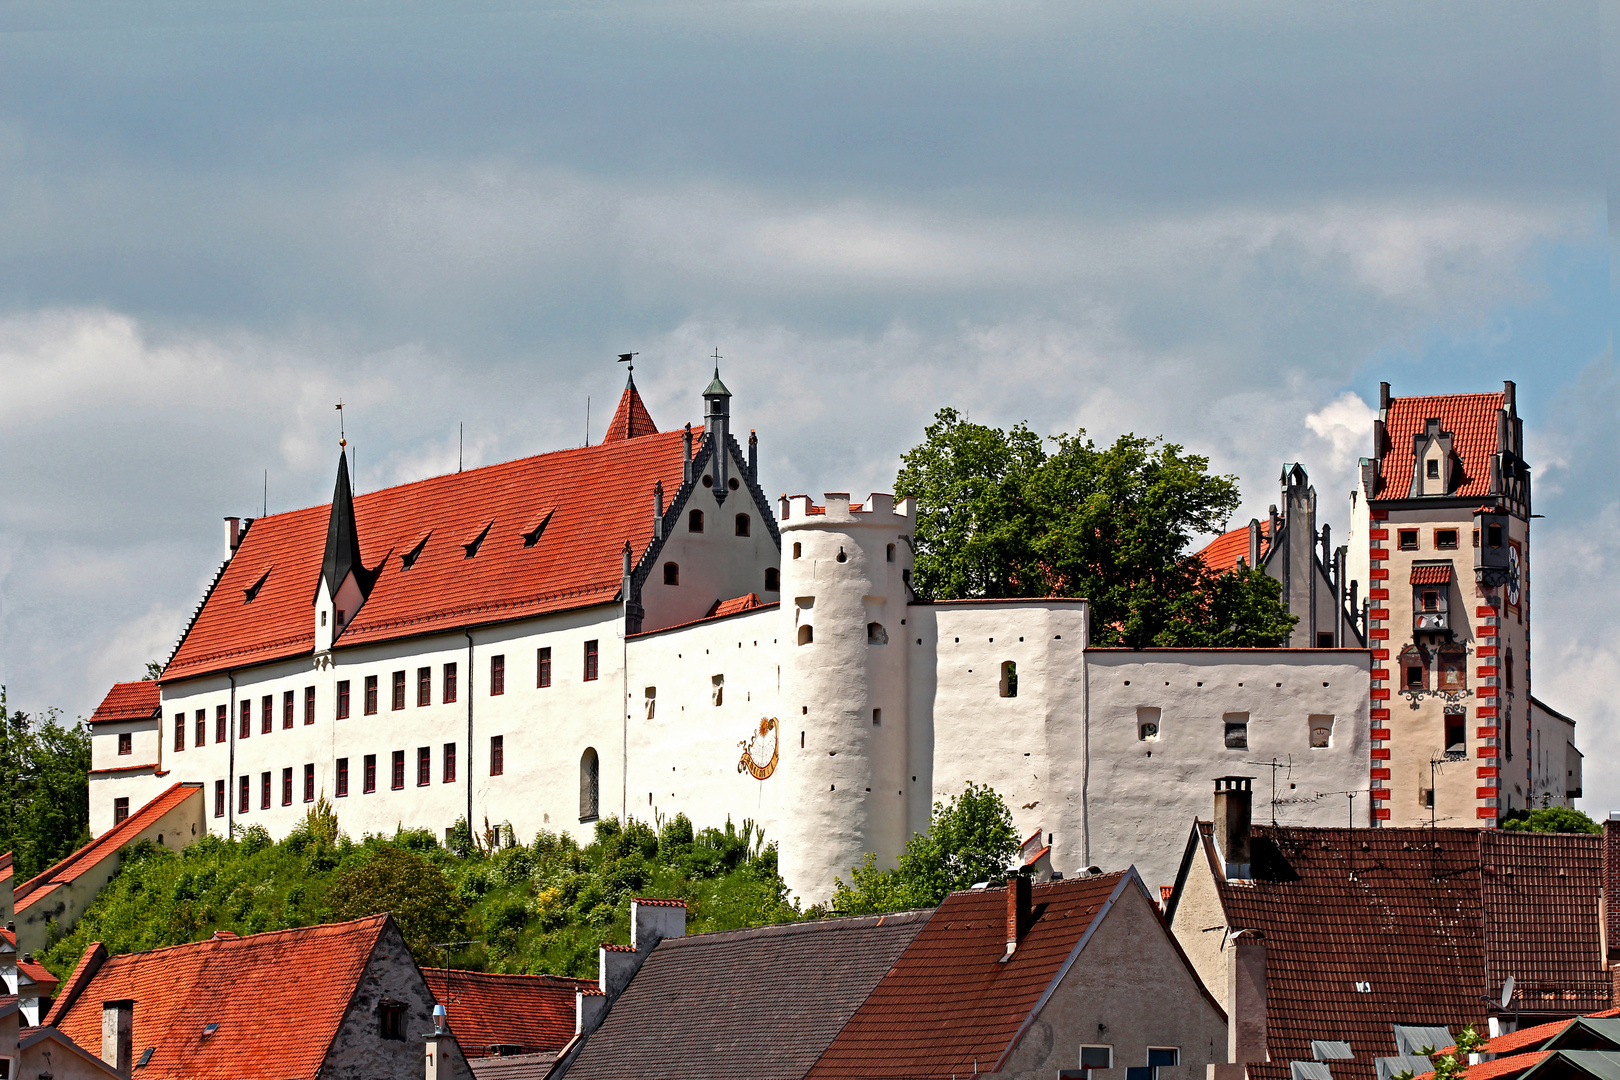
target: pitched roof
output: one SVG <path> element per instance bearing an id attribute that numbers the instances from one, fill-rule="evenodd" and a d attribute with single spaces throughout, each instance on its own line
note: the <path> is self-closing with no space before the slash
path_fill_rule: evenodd
<path id="1" fill-rule="evenodd" d="M 1493 393 L 1392 398 L 1386 424 L 1389 448 L 1381 461 L 1376 499 L 1407 499 L 1415 466 L 1414 437 L 1424 430 L 1427 419 L 1439 418 L 1441 430 L 1452 433 L 1452 449 L 1461 462 L 1462 479 L 1449 494 L 1466 499 L 1490 494 L 1490 458 L 1497 450 L 1497 411 L 1503 407 L 1503 393 Z"/>
<path id="2" fill-rule="evenodd" d="M 1447 562 L 1442 564 L 1431 563 L 1423 564 L 1415 564 L 1411 567 L 1409 585 L 1435 585 L 1450 584 L 1453 574 L 1453 563 Z"/>
<path id="3" fill-rule="evenodd" d="M 596 987 L 596 982 L 545 975 L 500 974 L 432 968 L 422 972 L 435 1001 L 446 1008 L 448 1024 L 467 1058 L 485 1055 L 495 1046 L 520 1047 L 524 1050 L 556 1053 L 575 1033 L 575 989 Z"/>
<path id="4" fill-rule="evenodd" d="M 516 1054 L 504 1056 L 488 1056 L 468 1059 L 475 1080 L 546 1080 L 558 1056 L 556 1050 L 529 1054 Z"/>
<path id="5" fill-rule="evenodd" d="M 119 850 L 164 815 L 190 798 L 202 798 L 202 784 L 181 782 L 173 785 L 109 830 L 36 876 L 16 886 L 14 893 L 14 909 L 20 913 L 51 893 L 57 886 L 72 881 L 101 864 L 105 859 L 115 856 Z"/>
<path id="6" fill-rule="evenodd" d="M 739 613 L 763 606 L 763 600 L 755 593 L 751 592 L 742 596 L 723 600 L 716 600 L 707 613 L 706 618 L 717 618 Z"/>
<path id="7" fill-rule="evenodd" d="M 603 438 L 602 443 L 616 442 L 658 433 L 656 425 L 650 416 L 634 383 L 632 376 L 629 380 L 613 417 Z"/>
<path id="8" fill-rule="evenodd" d="M 637 1080 L 732 1078 L 799 1080 L 927 921 L 928 911 L 806 922 L 661 940 L 569 1069 L 570 1080 L 623 1077 L 626 1062 L 634 1062 Z"/>
<path id="9" fill-rule="evenodd" d="M 154 679 L 115 683 L 88 720 L 90 724 L 113 721 L 144 720 L 157 716 L 160 708 L 160 686 Z"/>
<path id="10" fill-rule="evenodd" d="M 1532 1051 L 1500 1057 L 1491 1060 L 1467 1066 L 1465 1074 L 1468 1080 L 1497 1080 L 1504 1077 L 1516 1077 L 1545 1058 L 1549 1052 L 1545 1051 Z M 1416 1075 L 1413 1080 L 1430 1080 L 1436 1075 L 1433 1071 Z"/>
<path id="11" fill-rule="evenodd" d="M 658 481 L 675 491 L 683 480 L 683 433 L 672 432 L 554 452 L 357 495 L 353 501 L 362 565 L 380 571 L 366 601 L 335 641 L 338 648 L 612 602 L 622 585 L 622 548 L 628 541 L 639 554 L 652 537 L 652 489 Z M 164 671 L 169 680 L 311 653 L 314 643 L 314 604 L 328 533 L 330 506 L 324 505 L 256 519 Z M 426 540 L 408 570 L 401 558 Z M 472 543 L 487 526 L 488 533 L 469 555 Z M 263 579 L 251 603 L 244 596 Z"/>
<path id="12" fill-rule="evenodd" d="M 1257 826 L 1252 833 L 1254 880 L 1217 882 L 1229 926 L 1262 931 L 1267 945 L 1267 1027 L 1270 1062 L 1250 1069 L 1256 1080 L 1287 1076 L 1287 1059 L 1310 1059 L 1311 1039 L 1346 1040 L 1356 1060 L 1331 1063 L 1336 1079 L 1372 1076 L 1372 1058 L 1396 1054 L 1391 1023 L 1484 1028 L 1488 1003 L 1507 973 L 1521 979 L 1520 1012 L 1589 1010 L 1611 1004 L 1600 957 L 1597 898 L 1601 880 L 1601 837 L 1456 828 L 1330 829 Z M 1209 824 L 1199 823 L 1206 858 L 1211 844 Z"/>
<path id="13" fill-rule="evenodd" d="M 1485 1050 L 1495 1054 L 1507 1054 L 1527 1048 L 1538 1047 L 1567 1028 L 1572 1021 L 1562 1019 L 1546 1023 L 1521 1028 L 1498 1036 L 1490 1041 Z M 1620 1017 L 1620 1008 L 1612 1008 L 1585 1015 L 1598 1019 Z"/>
<path id="14" fill-rule="evenodd" d="M 387 914 L 347 922 L 239 937 L 222 936 L 195 943 L 106 958 L 87 980 L 74 973 L 47 1020 L 80 1045 L 100 1046 L 103 1001 L 135 999 L 132 1045 L 137 1056 L 150 1046 L 155 1053 L 138 1074 L 147 1080 L 180 1076 L 201 1080 L 262 1076 L 313 1078 L 324 1058 L 378 940 L 391 923 Z M 215 1033 L 204 1035 L 207 1024 L 219 1024 Z"/>
<path id="15" fill-rule="evenodd" d="M 1196 553 L 1211 570 L 1217 573 L 1236 569 L 1239 561 L 1247 562 L 1249 554 L 1249 527 L 1245 525 L 1240 528 L 1225 532 Z M 1269 540 L 1270 521 L 1261 521 L 1259 526 L 1261 535 L 1261 559 L 1265 557 Z"/>
<path id="16" fill-rule="evenodd" d="M 1032 1010 L 1071 956 L 1097 914 L 1117 891 L 1130 886 L 1134 876 L 1130 871 L 1031 886 L 1034 921 L 1007 961 L 1007 897 L 1006 888 L 955 892 L 948 897 L 810 1071 L 810 1078 L 897 1076 L 911 1078 L 959 1075 L 993 1071 Z"/>

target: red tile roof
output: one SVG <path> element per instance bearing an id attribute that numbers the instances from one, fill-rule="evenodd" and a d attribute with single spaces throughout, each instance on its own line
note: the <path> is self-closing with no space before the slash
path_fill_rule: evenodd
<path id="1" fill-rule="evenodd" d="M 53 996 L 59 981 L 49 970 L 37 962 L 29 960 L 18 960 L 17 967 L 19 974 L 29 982 L 35 985 L 30 988 L 33 994 L 42 997 Z"/>
<path id="2" fill-rule="evenodd" d="M 809 1078 L 894 1076 L 911 1078 L 963 1076 L 995 1070 L 1036 1005 L 1072 955 L 1096 915 L 1118 890 L 1135 887 L 1133 874 L 1126 872 L 1031 886 L 1032 900 L 1037 916 L 1010 959 L 1006 961 L 1008 899 L 1005 887 L 950 894 L 808 1073 Z"/>
<path id="3" fill-rule="evenodd" d="M 112 721 L 145 720 L 158 715 L 160 707 L 160 684 L 152 680 L 115 683 L 89 719 L 90 724 Z"/>
<path id="4" fill-rule="evenodd" d="M 1467 1080 L 1498 1080 L 1505 1077 L 1515 1077 L 1529 1068 L 1537 1064 L 1549 1054 L 1545 1051 L 1533 1051 L 1498 1058 L 1466 1067 L 1465 1074 Z M 1436 1075 L 1433 1071 L 1416 1075 L 1415 1080 L 1430 1080 Z M 1550 1026 L 1563 1027 L 1563 1024 Z"/>
<path id="5" fill-rule="evenodd" d="M 104 860 L 116 856 L 120 848 L 132 841 L 150 825 L 189 798 L 202 798 L 202 783 L 176 783 L 118 824 L 48 869 L 16 887 L 14 892 L 15 910 L 19 913 L 50 894 L 56 886 L 72 881 L 101 864 Z"/>
<path id="6" fill-rule="evenodd" d="M 1222 534 L 1198 552 L 1198 556 L 1216 573 L 1236 569 L 1239 560 L 1247 562 L 1249 554 L 1249 529 L 1246 525 Z M 1263 520 L 1260 524 L 1261 540 L 1260 554 L 1264 559 L 1269 538 L 1270 522 Z"/>
<path id="7" fill-rule="evenodd" d="M 1537 1047 L 1563 1030 L 1571 1021 L 1561 1019 L 1551 1022 L 1525 1027 L 1512 1032 L 1505 1033 L 1491 1040 L 1486 1048 L 1486 1052 L 1497 1054 L 1508 1054 L 1532 1047 Z M 1596 1018 L 1608 1018 L 1620 1016 L 1620 1008 L 1612 1008 L 1584 1015 Z"/>
<path id="8" fill-rule="evenodd" d="M 595 988 L 596 982 L 545 975 L 496 974 L 435 968 L 422 971 L 436 1002 L 445 1007 L 449 1026 L 467 1058 L 485 1056 L 493 1046 L 518 1046 L 525 1052 L 556 1051 L 566 1044 L 575 1033 L 575 991 L 580 988 Z"/>
<path id="9" fill-rule="evenodd" d="M 1414 565 L 1410 572 L 1410 585 L 1434 585 L 1449 584 L 1452 579 L 1453 566 L 1449 563 L 1442 565 Z"/>
<path id="10" fill-rule="evenodd" d="M 708 618 L 722 617 L 747 611 L 762 606 L 764 602 L 756 593 L 751 592 L 743 596 L 722 600 L 716 600 L 707 613 Z"/>
<path id="11" fill-rule="evenodd" d="M 1312 1039 L 1349 1042 L 1357 1059 L 1331 1063 L 1336 1079 L 1371 1077 L 1373 1058 L 1395 1054 L 1391 1023 L 1485 1028 L 1488 1004 L 1507 972 L 1521 979 L 1520 1014 L 1573 1013 L 1611 1005 L 1601 957 L 1597 901 L 1601 880 L 1601 837 L 1456 828 L 1329 829 L 1256 826 L 1253 836 L 1254 880 L 1219 883 L 1229 926 L 1260 931 L 1266 936 L 1269 1064 L 1250 1070 L 1258 1080 L 1287 1075 L 1287 1059 L 1310 1059 Z M 1210 825 L 1199 823 L 1205 858 L 1211 858 Z"/>
<path id="12" fill-rule="evenodd" d="M 632 378 L 623 393 L 620 402 L 601 443 L 615 442 L 659 433 L 641 398 Z"/>
<path id="13" fill-rule="evenodd" d="M 366 602 L 337 639 L 336 648 L 516 619 L 611 602 L 620 591 L 624 543 L 639 556 L 652 536 L 652 488 L 660 480 L 669 491 L 679 490 L 683 469 L 683 433 L 670 432 L 549 453 L 358 495 L 354 507 L 363 563 L 381 571 Z M 256 519 L 164 671 L 166 681 L 311 653 L 314 642 L 314 601 L 320 577 L 331 507 L 325 505 Z M 475 555 L 469 558 L 463 543 L 494 523 Z M 428 540 L 408 570 L 401 559 L 424 534 Z M 265 578 L 252 603 L 244 602 L 245 590 Z M 538 541 L 529 547 L 524 537 L 545 521 Z"/>
<path id="14" fill-rule="evenodd" d="M 1497 413 L 1504 401 L 1502 393 L 1393 398 L 1386 423 L 1389 447 L 1380 464 L 1380 477 L 1376 499 L 1404 499 L 1409 497 L 1415 464 L 1414 437 L 1423 431 L 1428 418 L 1439 418 L 1441 430 L 1453 434 L 1452 449 L 1461 461 L 1463 479 L 1449 494 L 1466 498 L 1490 494 L 1490 458 L 1497 450 Z"/>
<path id="15" fill-rule="evenodd" d="M 138 1075 L 149 1080 L 182 1076 L 196 1080 L 238 1080 L 243 1077 L 312 1078 L 324 1060 L 362 974 L 390 918 L 378 915 L 347 922 L 240 937 L 215 937 L 201 942 L 106 958 L 87 980 L 82 973 L 93 968 L 99 943 L 87 951 L 46 1021 L 83 1046 L 100 1046 L 103 1001 L 131 999 L 137 1002 L 133 1015 L 133 1045 L 136 1055 L 153 1046 L 154 1055 Z M 203 1036 L 206 1024 L 220 1025 L 212 1035 Z"/>

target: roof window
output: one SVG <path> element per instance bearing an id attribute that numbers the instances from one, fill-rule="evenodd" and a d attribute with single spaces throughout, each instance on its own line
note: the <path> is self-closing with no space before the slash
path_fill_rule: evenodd
<path id="1" fill-rule="evenodd" d="M 464 543 L 465 557 L 470 559 L 476 555 L 494 523 L 492 518 L 475 537 Z"/>
<path id="2" fill-rule="evenodd" d="M 535 546 L 555 511 L 548 509 L 535 520 L 528 529 L 522 533 L 523 544 L 526 548 Z"/>
<path id="3" fill-rule="evenodd" d="M 244 590 L 244 603 L 251 603 L 258 595 L 270 575 L 273 567 L 266 567 L 254 583 Z"/>
<path id="4" fill-rule="evenodd" d="M 430 531 L 422 534 L 407 552 L 401 555 L 401 570 L 410 570 L 424 549 L 430 535 Z"/>

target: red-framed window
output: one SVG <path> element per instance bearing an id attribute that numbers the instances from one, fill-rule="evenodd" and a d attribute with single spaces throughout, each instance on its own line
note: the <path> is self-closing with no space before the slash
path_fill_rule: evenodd
<path id="1" fill-rule="evenodd" d="M 282 806 L 291 806 L 293 799 L 293 767 L 285 767 L 282 771 Z"/>
<path id="2" fill-rule="evenodd" d="M 367 675 L 364 682 L 364 715 L 375 715 L 378 710 L 378 675 Z"/>
<path id="3" fill-rule="evenodd" d="M 552 683 L 552 651 L 550 647 L 540 647 L 537 651 L 537 688 L 551 687 Z"/>
<path id="4" fill-rule="evenodd" d="M 397 750 L 392 753 L 391 789 L 402 790 L 405 785 L 405 751 Z"/>
<path id="5" fill-rule="evenodd" d="M 261 705 L 261 734 L 267 734 L 272 732 L 274 723 L 274 695 L 263 695 Z"/>
<path id="6" fill-rule="evenodd" d="M 125 756 L 131 755 L 133 750 L 132 739 L 132 733 L 126 732 L 118 734 L 118 755 Z"/>
<path id="7" fill-rule="evenodd" d="M 444 664 L 442 680 L 442 703 L 454 703 L 457 699 L 457 663 L 451 662 Z"/>
<path id="8" fill-rule="evenodd" d="M 306 726 L 315 724 L 316 690 L 314 685 L 305 687 L 304 694 L 304 713 L 303 722 Z"/>
<path id="9" fill-rule="evenodd" d="M 490 738 L 490 775 L 495 776 L 502 775 L 504 771 L 504 736 L 497 735 Z"/>
<path id="10" fill-rule="evenodd" d="M 225 743 L 228 737 L 228 706 L 224 704 L 219 704 L 216 709 L 215 726 L 215 743 Z"/>
<path id="11" fill-rule="evenodd" d="M 224 817 L 226 812 L 226 781 L 218 778 L 215 782 L 214 801 L 214 817 Z"/>
<path id="12" fill-rule="evenodd" d="M 347 797 L 349 792 L 349 758 L 340 758 L 336 760 L 335 781 L 335 797 Z"/>
<path id="13" fill-rule="evenodd" d="M 599 668 L 598 663 L 599 652 L 598 641 L 594 639 L 584 642 L 584 681 L 593 681 L 598 679 Z"/>
<path id="14" fill-rule="evenodd" d="M 174 751 L 179 752 L 186 750 L 186 717 L 184 712 L 174 714 Z"/>
<path id="15" fill-rule="evenodd" d="M 431 705 L 431 694 L 432 688 L 431 667 L 419 667 L 417 671 L 417 688 L 416 703 L 418 707 L 425 707 Z"/>
<path id="16" fill-rule="evenodd" d="M 207 726 L 207 714 L 206 709 L 198 709 L 195 713 L 195 725 L 194 742 L 197 747 L 201 747 L 206 744 Z"/>
<path id="17" fill-rule="evenodd" d="M 431 747 L 418 747 L 417 756 L 417 786 L 429 786 L 431 782 Z"/>
<path id="18" fill-rule="evenodd" d="M 490 666 L 490 685 L 489 692 L 490 696 L 499 696 L 504 694 L 505 655 L 496 655 L 491 657 Z"/>
<path id="19" fill-rule="evenodd" d="M 340 720 L 350 718 L 350 680 L 340 680 L 337 684 L 336 707 L 336 718 Z"/>
<path id="20" fill-rule="evenodd" d="M 238 738 L 244 740 L 251 736 L 252 720 L 252 704 L 251 699 L 244 699 L 240 704 L 240 717 Z"/>
<path id="21" fill-rule="evenodd" d="M 238 814 L 245 814 L 249 812 L 250 792 L 250 777 L 244 774 L 239 777 L 238 794 Z"/>
<path id="22" fill-rule="evenodd" d="M 447 784 L 456 782 L 457 770 L 457 762 L 456 743 L 452 742 L 443 745 L 442 760 L 442 782 Z"/>
<path id="23" fill-rule="evenodd" d="M 393 711 L 399 711 L 405 709 L 406 697 L 406 673 L 403 669 L 392 673 L 391 680 L 391 707 Z"/>
<path id="24" fill-rule="evenodd" d="M 377 770 L 376 754 L 369 754 L 364 756 L 363 763 L 363 793 L 371 793 L 376 790 Z"/>
<path id="25" fill-rule="evenodd" d="M 261 809 L 269 809 L 272 804 L 272 773 L 264 770 L 261 774 Z"/>
<path id="26" fill-rule="evenodd" d="M 313 763 L 306 763 L 303 768 L 303 801 L 308 804 L 315 801 L 315 769 Z"/>

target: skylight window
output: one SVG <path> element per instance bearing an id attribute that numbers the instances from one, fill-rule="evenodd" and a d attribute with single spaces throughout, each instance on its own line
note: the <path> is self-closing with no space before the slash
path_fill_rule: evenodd
<path id="1" fill-rule="evenodd" d="M 525 548 L 535 546 L 542 535 L 555 510 L 549 509 L 541 513 L 522 534 L 523 543 Z"/>
<path id="2" fill-rule="evenodd" d="M 470 559 L 476 555 L 491 529 L 494 523 L 492 518 L 475 537 L 464 543 L 465 557 Z"/>
<path id="3" fill-rule="evenodd" d="M 201 1037 L 207 1037 L 215 1034 L 218 1030 L 220 1025 L 216 1022 L 212 1022 L 205 1024 Z"/>
<path id="4" fill-rule="evenodd" d="M 422 553 L 431 534 L 431 530 L 421 534 L 408 551 L 401 555 L 401 570 L 410 570 Z"/>
<path id="5" fill-rule="evenodd" d="M 273 567 L 266 567 L 252 585 L 244 589 L 244 603 L 251 603 L 259 593 L 270 575 Z"/>

